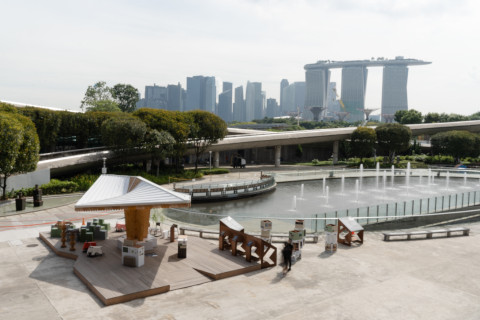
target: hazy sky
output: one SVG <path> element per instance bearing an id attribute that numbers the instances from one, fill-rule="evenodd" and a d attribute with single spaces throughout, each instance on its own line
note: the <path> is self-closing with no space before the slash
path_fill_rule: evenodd
<path id="1" fill-rule="evenodd" d="M 347 60 L 402 56 L 430 61 L 431 65 L 410 67 L 408 84 L 409 106 L 423 112 L 439 112 L 471 114 L 480 110 L 480 2 L 475 0 L 253 0 L 184 0 L 48 1 L 0 0 L 0 100 L 6 100 L 60 108 L 78 109 L 87 87 L 102 79 L 112 86 L 118 83 L 129 83 L 138 88 L 143 96 L 145 85 L 163 85 L 179 83 L 186 88 L 186 77 L 195 75 L 214 76 L 221 80 L 233 82 L 234 87 L 245 84 L 248 80 L 262 83 L 268 97 L 279 98 L 280 79 L 285 78 L 292 82 L 305 80 L 303 65 L 321 60 Z M 380 108 L 381 96 L 381 68 L 369 68 L 366 107 Z M 340 81 L 340 71 L 333 71 L 332 81 Z"/>

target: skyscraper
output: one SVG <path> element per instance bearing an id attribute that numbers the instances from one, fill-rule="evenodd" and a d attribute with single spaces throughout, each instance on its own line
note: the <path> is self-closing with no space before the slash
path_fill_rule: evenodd
<path id="1" fill-rule="evenodd" d="M 341 99 L 345 107 L 341 110 L 349 113 L 348 121 L 358 121 L 364 119 L 366 86 L 368 72 L 367 67 L 383 67 L 382 118 L 382 122 L 384 116 L 390 118 L 399 110 L 408 110 L 407 93 L 408 66 L 415 65 L 424 65 L 432 63 L 415 59 L 406 59 L 402 56 L 398 56 L 393 59 L 386 59 L 382 57 L 365 60 L 339 61 L 322 60 L 312 64 L 305 65 L 307 87 L 306 90 L 306 107 L 327 107 L 326 101 L 328 84 L 330 76 L 329 70 L 335 68 L 342 68 L 342 78 Z"/>
<path id="2" fill-rule="evenodd" d="M 289 85 L 289 83 L 287 79 L 282 79 L 280 83 L 280 103 L 279 108 L 280 106 L 280 111 L 283 115 L 284 112 L 283 105 L 284 104 L 283 99 L 283 92 L 285 88 Z"/>
<path id="3" fill-rule="evenodd" d="M 227 122 L 231 122 L 232 120 L 232 83 L 228 82 L 223 82 L 223 92 L 219 95 L 218 110 L 218 116 L 220 116 L 223 120 Z"/>
<path id="4" fill-rule="evenodd" d="M 305 82 L 294 82 L 284 88 L 282 97 L 283 105 L 283 110 L 284 114 L 287 114 L 300 111 L 301 113 L 304 109 L 305 103 L 305 95 L 306 87 Z M 304 113 L 304 117 L 310 116 L 306 113 Z"/>
<path id="5" fill-rule="evenodd" d="M 152 86 L 145 86 L 145 97 L 143 100 L 143 105 L 140 106 L 142 107 L 162 109 L 166 109 L 167 107 L 167 89 L 166 87 L 158 86 L 155 84 Z"/>
<path id="6" fill-rule="evenodd" d="M 187 94 L 186 104 L 184 108 L 184 111 L 196 110 L 201 108 L 202 94 L 201 96 L 202 88 L 203 76 L 196 76 L 192 77 L 187 77 L 187 86 L 186 90 Z"/>
<path id="7" fill-rule="evenodd" d="M 216 99 L 216 92 L 215 77 L 193 76 L 195 77 L 187 77 L 187 98 L 186 104 L 184 108 L 185 111 L 192 110 L 203 110 L 215 113 Z"/>
<path id="8" fill-rule="evenodd" d="M 167 88 L 167 109 L 171 111 L 183 111 L 183 105 L 182 92 L 183 90 L 180 83 L 176 84 L 178 85 L 168 85 Z"/>
<path id="9" fill-rule="evenodd" d="M 349 115 L 348 120 L 352 122 L 364 120 L 365 99 L 367 76 L 368 71 L 366 66 L 349 66 L 342 69 L 342 79 L 341 98 Z"/>
<path id="10" fill-rule="evenodd" d="M 408 76 L 408 69 L 406 65 L 394 65 L 390 66 L 385 66 L 383 69 L 382 94 L 382 102 L 381 109 L 382 121 L 384 116 L 385 115 L 393 115 L 400 110 L 408 110 L 407 84 Z"/>
<path id="11" fill-rule="evenodd" d="M 267 98 L 266 117 L 271 118 L 273 118 L 279 115 L 280 112 L 278 104 L 276 99 L 270 98 L 268 100 Z"/>
<path id="12" fill-rule="evenodd" d="M 262 84 L 258 82 L 252 82 L 248 81 L 246 89 L 246 121 L 250 121 L 255 119 L 259 119 L 263 118 L 264 110 L 263 111 L 264 106 L 262 94 Z"/>
<path id="13" fill-rule="evenodd" d="M 242 122 L 246 121 L 246 116 L 245 103 L 243 91 L 243 86 L 238 86 L 240 87 L 235 88 L 235 101 L 233 105 L 233 120 L 235 121 Z"/>
<path id="14" fill-rule="evenodd" d="M 327 107 L 328 87 L 330 80 L 330 70 L 326 68 L 312 69 L 307 69 L 307 65 L 305 68 L 306 72 L 305 75 L 306 80 L 305 97 L 305 107 Z"/>
<path id="15" fill-rule="evenodd" d="M 215 113 L 216 109 L 216 90 L 215 77 L 206 77 L 205 80 L 205 102 L 203 110 Z"/>

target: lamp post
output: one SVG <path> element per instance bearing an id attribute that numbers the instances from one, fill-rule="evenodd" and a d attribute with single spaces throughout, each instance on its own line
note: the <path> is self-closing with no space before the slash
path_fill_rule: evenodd
<path id="1" fill-rule="evenodd" d="M 212 151 L 209 151 L 209 170 L 211 170 L 212 155 Z"/>
<path id="2" fill-rule="evenodd" d="M 211 172 L 211 168 L 212 156 L 211 158 L 212 154 L 212 152 L 210 149 L 209 154 L 209 168 L 210 182 L 212 178 Z"/>
<path id="3" fill-rule="evenodd" d="M 106 157 L 103 157 L 103 161 L 102 174 L 106 174 L 107 173 L 106 162 Z"/>

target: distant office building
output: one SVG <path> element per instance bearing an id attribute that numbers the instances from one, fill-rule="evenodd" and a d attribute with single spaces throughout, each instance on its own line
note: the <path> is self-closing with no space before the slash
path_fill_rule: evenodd
<path id="1" fill-rule="evenodd" d="M 227 122 L 231 122 L 233 117 L 232 102 L 232 83 L 228 82 L 223 82 L 223 92 L 219 95 L 218 108 L 218 116 L 222 118 L 223 120 Z"/>
<path id="2" fill-rule="evenodd" d="M 282 110 L 285 115 L 297 112 L 303 112 L 304 110 L 305 102 L 306 86 L 305 82 L 295 82 L 284 88 L 282 98 L 283 103 Z M 310 115 L 304 113 L 304 117 L 311 118 Z"/>
<path id="3" fill-rule="evenodd" d="M 168 85 L 167 88 L 167 109 L 171 111 L 183 111 L 183 90 L 180 83 L 176 84 L 178 85 Z"/>
<path id="4" fill-rule="evenodd" d="M 289 84 L 288 80 L 286 79 L 282 79 L 280 83 L 280 103 L 279 108 L 280 106 L 280 111 L 282 114 L 283 116 L 283 110 L 284 112 L 283 106 L 284 102 L 283 101 L 283 94 L 284 90 Z"/>
<path id="5" fill-rule="evenodd" d="M 194 110 L 203 110 L 215 113 L 216 101 L 216 92 L 215 77 L 193 76 L 195 77 L 187 77 L 186 103 L 184 109 L 185 111 Z"/>
<path id="6" fill-rule="evenodd" d="M 258 82 L 252 82 L 248 81 L 246 89 L 246 121 L 251 121 L 255 119 L 262 119 L 264 114 L 264 109 L 263 111 L 264 106 L 262 92 L 262 84 Z"/>
<path id="7" fill-rule="evenodd" d="M 327 107 L 328 92 L 328 88 L 330 81 L 330 70 L 326 68 L 321 68 L 317 69 L 306 69 L 305 78 L 306 78 L 305 93 L 305 108 L 314 107 Z"/>
<path id="8" fill-rule="evenodd" d="M 165 87 L 158 86 L 155 84 L 152 86 L 145 86 L 145 97 L 139 100 L 137 104 L 137 108 L 141 108 L 144 107 L 148 108 L 165 109 L 167 108 L 167 88 Z"/>
<path id="9" fill-rule="evenodd" d="M 342 69 L 342 81 L 341 98 L 345 106 L 346 110 L 349 114 L 348 121 L 352 122 L 364 120 L 364 115 L 366 87 L 368 70 L 365 66 L 349 66 Z"/>
<path id="10" fill-rule="evenodd" d="M 393 115 L 400 110 L 408 110 L 407 84 L 408 76 L 408 68 L 404 65 L 397 66 L 385 66 L 383 69 L 382 94 L 381 115 Z"/>
<path id="11" fill-rule="evenodd" d="M 255 119 L 262 119 L 265 117 L 266 113 L 266 91 L 261 91 L 261 108 L 254 110 L 256 111 L 255 115 Z"/>
<path id="12" fill-rule="evenodd" d="M 244 96 L 243 91 L 243 86 L 238 86 L 240 87 L 235 88 L 235 101 L 233 105 L 233 120 L 235 121 L 242 122 L 246 121 L 246 113 Z"/>
<path id="13" fill-rule="evenodd" d="M 205 84 L 205 105 L 203 110 L 215 113 L 216 109 L 216 90 L 215 77 L 206 77 Z"/>
<path id="14" fill-rule="evenodd" d="M 279 106 L 276 99 L 270 98 L 268 100 L 267 98 L 266 117 L 271 118 L 273 118 L 279 116 L 280 113 Z"/>
<path id="15" fill-rule="evenodd" d="M 186 104 L 184 108 L 185 111 L 196 110 L 201 109 L 202 93 L 202 84 L 204 81 L 204 76 L 196 76 L 194 77 L 187 77 L 187 84 L 186 91 L 187 95 Z"/>

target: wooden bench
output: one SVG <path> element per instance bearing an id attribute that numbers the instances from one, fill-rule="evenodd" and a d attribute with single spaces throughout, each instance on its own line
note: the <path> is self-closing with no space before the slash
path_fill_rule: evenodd
<path id="1" fill-rule="evenodd" d="M 219 234 L 219 231 L 203 229 L 190 227 L 179 227 L 179 229 L 180 235 L 184 235 L 186 230 L 187 231 L 193 232 L 197 232 L 199 233 L 199 237 L 202 238 L 204 233 L 211 234 Z M 314 243 L 318 243 L 318 238 L 319 238 L 317 234 L 307 234 L 305 238 L 308 239 L 312 239 L 313 244 Z M 273 238 L 288 238 L 289 234 L 271 234 L 272 239 Z M 251 233 L 251 235 L 258 236 L 260 236 L 260 233 Z"/>
<path id="2" fill-rule="evenodd" d="M 406 239 L 399 239 L 402 240 L 410 240 L 414 237 L 413 239 L 418 239 L 417 236 L 421 236 L 425 235 L 427 239 L 432 239 L 434 234 L 444 234 L 448 237 L 452 237 L 452 233 L 462 233 L 459 235 L 469 236 L 470 228 L 460 227 L 453 228 L 440 229 L 428 230 L 424 230 L 405 232 L 391 232 L 383 233 L 384 237 L 384 241 L 390 241 L 392 237 L 406 237 Z"/>

